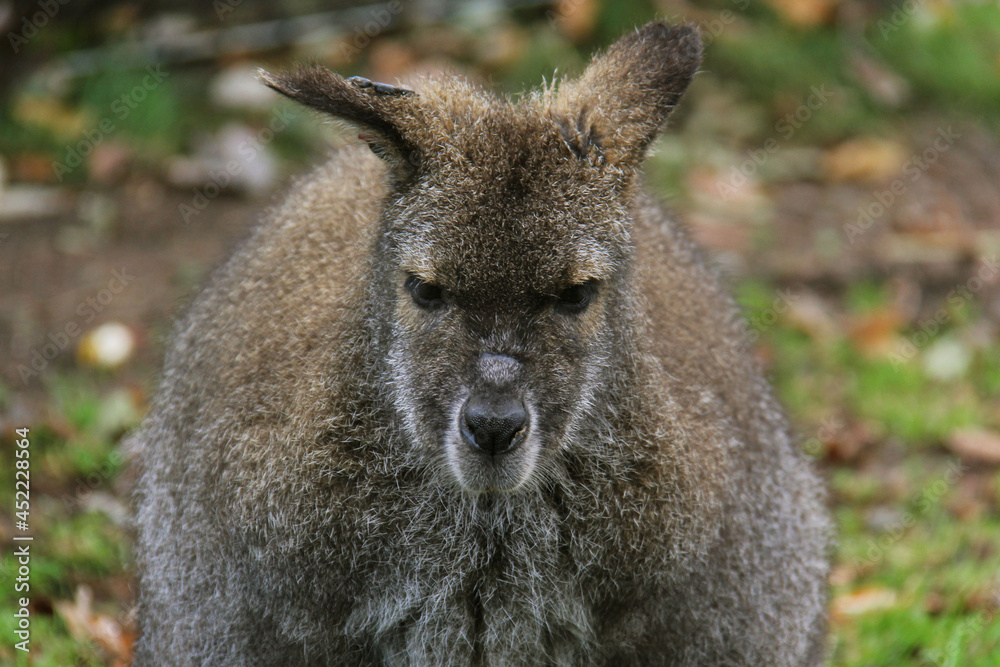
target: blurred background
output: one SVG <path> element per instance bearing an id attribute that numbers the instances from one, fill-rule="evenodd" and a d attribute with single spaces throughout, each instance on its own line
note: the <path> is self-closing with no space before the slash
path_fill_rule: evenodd
<path id="1" fill-rule="evenodd" d="M 809 454 L 829 478 L 839 533 L 832 584 L 830 662 L 835 665 L 998 665 L 1000 657 L 1000 3 L 929 0 L 638 0 L 429 0 L 379 3 L 235 0 L 191 1 L 0 0 L 0 501 L 3 572 L 16 573 L 14 489 L 16 428 L 31 427 L 31 659 L 13 648 L 17 597 L 11 582 L 0 593 L 0 663 L 16 665 L 128 665 L 135 635 L 128 499 L 133 474 L 118 441 L 141 419 L 156 381 L 171 315 L 288 182 L 348 138 L 311 111 L 295 108 L 256 82 L 255 69 L 315 60 L 341 72 L 388 82 L 447 68 L 499 92 L 514 94 L 553 76 L 578 74 L 590 54 L 635 26 L 657 17 L 698 23 L 707 45 L 706 63 L 647 163 L 648 186 L 682 217 L 723 268 L 747 313 L 749 331 Z"/>

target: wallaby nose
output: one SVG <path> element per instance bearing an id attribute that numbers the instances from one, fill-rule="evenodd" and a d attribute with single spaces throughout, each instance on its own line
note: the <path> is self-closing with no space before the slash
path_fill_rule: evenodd
<path id="1" fill-rule="evenodd" d="M 491 455 L 501 454 L 514 448 L 519 442 L 528 417 L 524 404 L 518 399 L 510 397 L 493 400 L 481 395 L 473 395 L 463 408 L 460 420 L 460 429 L 465 440 L 473 447 Z"/>

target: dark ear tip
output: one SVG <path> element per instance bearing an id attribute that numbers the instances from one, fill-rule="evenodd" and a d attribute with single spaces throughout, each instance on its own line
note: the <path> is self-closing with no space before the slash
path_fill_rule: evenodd
<path id="1" fill-rule="evenodd" d="M 262 68 L 258 68 L 257 73 L 258 79 L 266 86 L 275 90 L 279 90 L 280 84 L 278 75 L 273 74 Z"/>
<path id="2" fill-rule="evenodd" d="M 638 35 L 641 40 L 649 39 L 658 43 L 683 57 L 700 60 L 703 48 L 699 29 L 697 25 L 692 23 L 687 23 L 672 25 L 664 21 L 657 21 L 648 24 L 639 29 Z"/>
<path id="3" fill-rule="evenodd" d="M 301 67 L 290 71 L 282 71 L 273 73 L 260 68 L 258 70 L 258 76 L 262 83 L 273 90 L 286 96 L 293 97 L 300 87 L 299 83 L 304 79 Z"/>
<path id="4" fill-rule="evenodd" d="M 258 76 L 264 85 L 286 96 L 295 98 L 305 88 L 315 88 L 329 85 L 339 77 L 329 70 L 317 64 L 297 65 L 294 69 L 281 71 L 276 73 L 269 72 L 262 68 L 258 68 Z"/>

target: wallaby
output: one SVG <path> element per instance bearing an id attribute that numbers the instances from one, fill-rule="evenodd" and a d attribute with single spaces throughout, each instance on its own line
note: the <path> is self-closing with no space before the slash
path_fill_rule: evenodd
<path id="1" fill-rule="evenodd" d="M 701 63 L 701 42 L 694 27 L 652 23 L 621 38 L 576 78 L 511 101 L 453 77 L 429 78 L 415 91 L 311 67 L 263 77 L 267 86 L 356 127 L 363 143 L 341 149 L 274 209 L 220 269 L 175 325 L 157 398 L 135 439 L 140 465 L 137 502 L 140 637 L 136 665 L 815 665 L 822 662 L 830 524 L 821 483 L 797 448 L 784 416 L 746 344 L 741 316 L 696 245 L 642 188 L 642 160 Z"/>

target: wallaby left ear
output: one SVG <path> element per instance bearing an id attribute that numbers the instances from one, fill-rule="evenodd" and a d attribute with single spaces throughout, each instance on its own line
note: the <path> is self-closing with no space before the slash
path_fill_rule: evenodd
<path id="1" fill-rule="evenodd" d="M 386 161 L 397 178 L 404 181 L 419 167 L 422 151 L 412 130 L 420 102 L 413 91 L 359 77 L 345 78 L 317 65 L 275 74 L 260 70 L 259 74 L 267 86 L 298 102 L 329 114 L 357 127 L 361 139 L 365 141 L 374 152 Z"/>
<path id="2" fill-rule="evenodd" d="M 620 39 L 604 53 L 595 57 L 581 76 L 560 86 L 551 109 L 560 124 L 563 137 L 570 149 L 580 158 L 627 166 L 638 166 L 650 145 L 663 127 L 670 113 L 685 91 L 701 63 L 702 45 L 697 29 L 692 25 L 671 26 L 663 22 L 653 22 Z"/>

